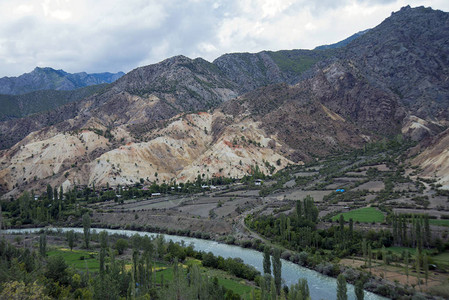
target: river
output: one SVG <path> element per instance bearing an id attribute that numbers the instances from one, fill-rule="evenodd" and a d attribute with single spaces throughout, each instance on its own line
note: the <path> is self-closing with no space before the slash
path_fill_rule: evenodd
<path id="1" fill-rule="evenodd" d="M 322 274 L 318 272 L 305 268 L 291 262 L 282 259 L 282 275 L 283 283 L 289 286 L 298 282 L 299 278 L 306 278 L 308 283 L 312 300 L 319 299 L 332 300 L 336 299 L 337 284 L 336 279 Z M 254 267 L 263 274 L 263 253 L 250 249 L 243 248 L 238 246 L 224 244 L 213 241 L 187 237 L 163 234 L 160 234 L 168 241 L 179 242 L 184 241 L 186 245 L 193 244 L 195 250 L 200 251 L 211 252 L 216 256 L 221 256 L 225 258 L 241 258 L 245 263 Z M 136 234 L 143 236 L 147 235 L 153 237 L 159 234 L 138 231 L 113 229 L 91 229 L 99 232 L 104 230 L 111 234 L 119 234 L 129 236 Z M 3 230 L 4 233 L 33 233 L 41 230 L 43 228 L 33 228 L 31 229 L 15 229 Z M 364 299 L 373 300 L 388 299 L 367 291 L 366 290 Z M 347 287 L 348 293 L 348 300 L 355 300 L 354 286 L 349 283 Z M 46 230 L 61 231 L 63 232 L 71 230 L 82 233 L 84 228 L 54 228 Z"/>

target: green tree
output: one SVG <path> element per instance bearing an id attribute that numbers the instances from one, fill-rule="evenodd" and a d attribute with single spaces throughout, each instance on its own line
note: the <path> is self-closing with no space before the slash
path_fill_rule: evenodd
<path id="1" fill-rule="evenodd" d="M 427 254 L 424 254 L 423 259 L 423 268 L 425 277 L 426 285 L 427 287 L 428 283 L 429 271 L 428 259 Z"/>
<path id="2" fill-rule="evenodd" d="M 107 249 L 108 247 L 108 232 L 104 230 L 102 231 L 101 231 L 99 235 L 100 245 L 101 249 Z"/>
<path id="3" fill-rule="evenodd" d="M 270 296 L 271 300 L 276 300 L 277 296 L 277 291 L 275 290 L 277 290 L 275 282 L 273 278 L 274 277 L 271 277 L 270 288 Z"/>
<path id="4" fill-rule="evenodd" d="M 59 194 L 59 201 L 61 201 L 62 202 L 64 197 L 63 192 L 63 187 L 61 184 Z"/>
<path id="5" fill-rule="evenodd" d="M 410 254 L 408 250 L 406 250 L 405 253 L 405 271 L 407 279 L 407 285 L 409 282 L 409 260 Z"/>
<path id="6" fill-rule="evenodd" d="M 124 239 L 119 239 L 116 241 L 115 248 L 120 256 L 121 254 L 125 253 L 124 252 L 128 247 L 128 242 Z"/>
<path id="7" fill-rule="evenodd" d="M 53 190 L 50 184 L 47 184 L 47 197 L 48 201 L 52 201 L 53 199 Z"/>
<path id="8" fill-rule="evenodd" d="M 46 234 L 42 234 L 41 236 L 40 234 L 39 247 L 39 252 L 42 257 L 46 256 L 46 251 L 47 241 Z"/>
<path id="9" fill-rule="evenodd" d="M 66 235 L 67 235 L 68 247 L 69 245 L 69 247 L 72 252 L 75 242 L 75 234 L 74 230 L 69 230 L 71 231 L 68 231 Z"/>
<path id="10" fill-rule="evenodd" d="M 271 274 L 271 270 L 270 255 L 270 249 L 267 245 L 266 247 L 265 245 L 264 252 L 263 269 L 265 274 Z"/>
<path id="11" fill-rule="evenodd" d="M 355 295 L 357 300 L 363 300 L 364 298 L 363 281 L 361 280 L 357 280 L 355 286 Z"/>
<path id="12" fill-rule="evenodd" d="M 90 232 L 91 222 L 90 218 L 89 213 L 85 213 L 83 216 L 82 222 L 83 224 L 83 230 L 84 236 L 85 246 L 88 250 L 89 247 L 90 239 Z"/>
<path id="13" fill-rule="evenodd" d="M 58 255 L 57 256 L 53 256 L 48 259 L 46 269 L 45 276 L 53 280 L 61 283 L 62 284 L 67 284 L 69 279 L 68 276 L 67 269 L 68 267 L 63 257 Z"/>
<path id="14" fill-rule="evenodd" d="M 343 274 L 339 274 L 337 278 L 337 300 L 347 300 L 347 287 L 346 280 Z"/>
<path id="15" fill-rule="evenodd" d="M 274 280 L 278 296 L 279 295 L 280 295 L 282 280 L 281 273 L 282 263 L 280 259 L 281 253 L 280 249 L 275 249 L 274 252 L 272 259 L 273 272 Z"/>

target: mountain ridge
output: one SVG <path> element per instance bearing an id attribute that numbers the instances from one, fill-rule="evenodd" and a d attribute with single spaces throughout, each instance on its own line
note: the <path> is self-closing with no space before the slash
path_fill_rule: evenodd
<path id="1" fill-rule="evenodd" d="M 107 72 L 101 73 L 95 73 L 89 74 L 85 72 L 73 73 L 68 73 L 62 70 L 58 70 L 48 67 L 37 67 L 32 71 L 16 77 L 4 77 L 0 78 L 0 94 L 15 95 L 19 95 L 41 90 L 73 90 L 84 87 L 113 82 L 124 75 L 124 72 L 112 73 Z"/>

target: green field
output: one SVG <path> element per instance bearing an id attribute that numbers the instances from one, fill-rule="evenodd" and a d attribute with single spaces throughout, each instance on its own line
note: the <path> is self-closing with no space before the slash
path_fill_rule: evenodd
<path id="1" fill-rule="evenodd" d="M 445 226 L 449 227 L 449 219 L 429 219 L 429 224 L 432 225 Z"/>
<path id="2" fill-rule="evenodd" d="M 385 218 L 384 214 L 376 208 L 372 207 L 366 207 L 343 213 L 342 214 L 343 216 L 345 221 L 350 221 L 348 220 L 352 218 L 354 222 L 359 221 L 357 222 L 368 223 L 374 222 L 378 223 L 383 222 Z M 340 217 L 341 213 L 332 218 L 333 221 L 338 221 Z"/>
<path id="3" fill-rule="evenodd" d="M 53 250 L 47 252 L 48 257 L 57 256 L 62 256 L 67 264 L 79 270 L 84 271 L 87 269 L 91 272 L 99 272 L 99 261 L 97 258 L 97 253 L 89 251 L 83 250 L 74 250 L 72 251 L 64 249 L 57 249 Z M 81 257 L 85 257 L 82 261 Z"/>

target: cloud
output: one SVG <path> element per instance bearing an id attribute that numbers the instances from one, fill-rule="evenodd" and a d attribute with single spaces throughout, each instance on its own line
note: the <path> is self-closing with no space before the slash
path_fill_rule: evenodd
<path id="1" fill-rule="evenodd" d="M 392 11 L 396 11 L 410 2 L 411 6 L 424 5 L 449 12 L 449 3 L 445 0 L 369 0 L 323 0 L 319 1 L 303 0 L 163 0 L 118 0 L 114 1 L 104 0 L 91 1 L 85 0 L 16 0 L 0 2 L 0 76 L 16 76 L 31 70 L 36 66 L 47 66 L 72 72 L 128 71 L 139 66 L 158 62 L 168 57 L 181 54 L 194 58 L 200 56 L 211 61 L 222 54 L 233 52 L 255 52 L 263 50 L 273 50 L 299 48 L 310 48 L 339 41 L 358 31 L 373 27 L 389 16 Z"/>

